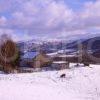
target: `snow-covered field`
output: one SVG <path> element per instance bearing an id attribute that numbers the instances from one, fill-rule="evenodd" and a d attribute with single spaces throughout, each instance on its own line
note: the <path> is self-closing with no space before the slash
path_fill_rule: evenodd
<path id="1" fill-rule="evenodd" d="M 72 67 L 72 69 L 70 69 L 59 71 L 53 71 L 41 72 L 25 74 L 12 74 L 8 75 L 0 74 L 0 100 L 100 100 L 100 65 L 91 65 L 92 68 L 86 67 L 82 67 L 74 68 L 73 66 L 75 65 L 71 65 Z M 66 73 L 66 78 L 64 79 L 59 78 L 62 73 Z"/>

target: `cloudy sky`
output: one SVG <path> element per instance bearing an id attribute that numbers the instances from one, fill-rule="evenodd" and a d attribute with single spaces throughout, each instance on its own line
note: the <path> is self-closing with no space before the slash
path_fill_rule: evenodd
<path id="1" fill-rule="evenodd" d="M 10 35 L 17 41 L 23 40 L 38 39 L 51 39 L 67 37 L 73 36 L 84 35 L 86 36 L 92 34 L 99 34 L 100 32 L 100 0 L 0 0 L 0 34 L 5 34 L 5 33 Z"/>

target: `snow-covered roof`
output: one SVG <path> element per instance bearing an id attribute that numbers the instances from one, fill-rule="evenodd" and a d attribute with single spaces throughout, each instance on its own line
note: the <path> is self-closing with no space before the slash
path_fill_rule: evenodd
<path id="1" fill-rule="evenodd" d="M 52 57 L 53 57 L 57 55 L 59 53 L 55 52 L 53 53 L 49 53 L 45 55 Z"/>
<path id="2" fill-rule="evenodd" d="M 32 59 L 36 57 L 39 53 L 37 52 L 27 52 L 23 55 L 25 56 L 22 56 L 22 59 Z"/>
<path id="3" fill-rule="evenodd" d="M 65 64 L 69 62 L 63 61 L 54 61 L 53 64 Z"/>
<path id="4" fill-rule="evenodd" d="M 58 56 L 63 58 L 64 57 L 77 57 L 79 55 L 60 55 Z"/>

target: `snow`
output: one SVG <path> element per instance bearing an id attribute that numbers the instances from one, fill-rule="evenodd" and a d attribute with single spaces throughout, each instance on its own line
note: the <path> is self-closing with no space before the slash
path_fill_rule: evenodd
<path id="1" fill-rule="evenodd" d="M 78 57 L 78 55 L 59 55 L 58 57 L 64 58 L 65 56 L 65 58 L 68 57 Z"/>
<path id="2" fill-rule="evenodd" d="M 53 64 L 65 64 L 69 62 L 63 61 L 54 61 Z"/>
<path id="3" fill-rule="evenodd" d="M 75 65 L 71 64 L 71 69 L 69 69 L 58 71 L 37 72 L 33 73 L 21 74 L 11 74 L 7 75 L 3 74 L 0 74 L 0 100 L 100 100 L 100 84 L 99 79 L 100 81 L 100 65 L 91 65 L 91 68 L 87 67 L 82 67 L 74 68 L 74 66 Z M 64 73 L 66 73 L 66 78 L 60 78 L 60 75 Z"/>
<path id="4" fill-rule="evenodd" d="M 53 53 L 48 53 L 47 56 L 54 57 L 59 53 L 57 52 Z"/>

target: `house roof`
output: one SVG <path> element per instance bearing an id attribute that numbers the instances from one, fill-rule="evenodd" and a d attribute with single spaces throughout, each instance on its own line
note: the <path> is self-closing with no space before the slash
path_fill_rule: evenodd
<path id="1" fill-rule="evenodd" d="M 69 62 L 65 61 L 54 61 L 53 64 L 67 64 Z"/>
<path id="2" fill-rule="evenodd" d="M 22 59 L 32 59 L 36 57 L 39 53 L 37 52 L 26 52 L 22 57 Z"/>

